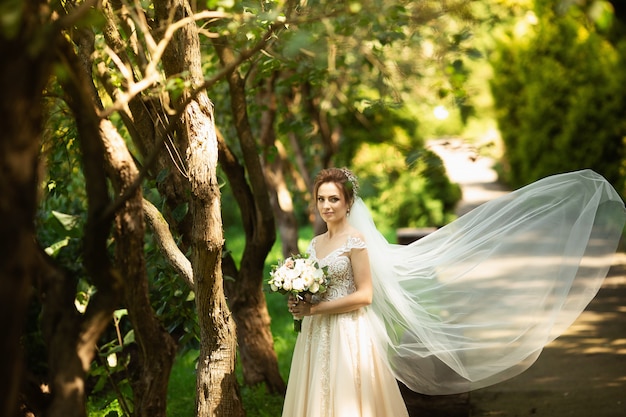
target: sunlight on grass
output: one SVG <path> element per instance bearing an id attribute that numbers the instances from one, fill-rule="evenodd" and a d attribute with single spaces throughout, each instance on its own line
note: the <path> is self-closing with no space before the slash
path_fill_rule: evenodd
<path id="1" fill-rule="evenodd" d="M 196 377 L 196 363 L 198 356 L 198 350 L 191 350 L 177 356 L 170 376 L 168 388 L 167 413 L 168 417 L 186 417 L 195 415 Z"/>

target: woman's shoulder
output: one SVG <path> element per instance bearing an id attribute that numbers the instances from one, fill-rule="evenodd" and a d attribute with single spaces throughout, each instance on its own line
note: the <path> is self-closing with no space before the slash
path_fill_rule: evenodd
<path id="1" fill-rule="evenodd" d="M 367 246 L 363 236 L 357 229 L 352 228 L 352 229 L 348 235 L 347 240 L 345 245 L 347 249 L 365 249 Z"/>

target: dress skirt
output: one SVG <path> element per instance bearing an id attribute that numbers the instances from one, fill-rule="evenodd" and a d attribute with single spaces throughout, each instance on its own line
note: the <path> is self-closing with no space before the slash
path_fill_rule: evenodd
<path id="1" fill-rule="evenodd" d="M 349 313 L 307 316 L 303 319 L 301 332 L 298 336 L 293 355 L 286 396 L 282 417 L 409 417 L 397 382 L 384 361 L 380 357 L 373 343 L 370 325 L 363 310 L 360 309 Z"/>

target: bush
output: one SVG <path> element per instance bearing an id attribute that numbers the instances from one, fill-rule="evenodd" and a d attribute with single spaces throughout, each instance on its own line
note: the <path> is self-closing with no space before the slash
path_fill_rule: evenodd
<path id="1" fill-rule="evenodd" d="M 359 167 L 359 172 L 363 198 L 372 210 L 372 215 L 379 230 L 390 234 L 391 230 L 401 227 L 420 227 L 443 226 L 455 218 L 454 209 L 461 196 L 461 191 L 459 186 L 450 182 L 445 171 L 442 160 L 432 151 L 420 147 L 405 155 L 390 144 L 367 145 L 355 161 Z"/>
<path id="2" fill-rule="evenodd" d="M 591 168 L 602 174 L 621 190 L 623 186 L 621 167 L 624 156 L 624 140 L 626 128 L 623 118 L 626 101 L 623 72 L 618 51 L 600 35 L 584 25 L 584 18 L 573 7 L 566 15 L 559 15 L 549 8 L 539 9 L 538 23 L 523 35 L 513 35 L 499 42 L 492 60 L 495 75 L 491 83 L 498 122 L 505 147 L 503 179 L 515 188 L 551 174 L 587 168 Z"/>

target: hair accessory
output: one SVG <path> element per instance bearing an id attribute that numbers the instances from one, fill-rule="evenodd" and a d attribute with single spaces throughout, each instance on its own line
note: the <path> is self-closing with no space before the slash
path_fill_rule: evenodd
<path id="1" fill-rule="evenodd" d="M 349 169 L 344 167 L 345 168 L 341 168 L 341 170 L 344 174 L 350 183 L 351 184 L 355 200 L 358 195 L 359 188 L 359 184 L 357 178 Z"/>

